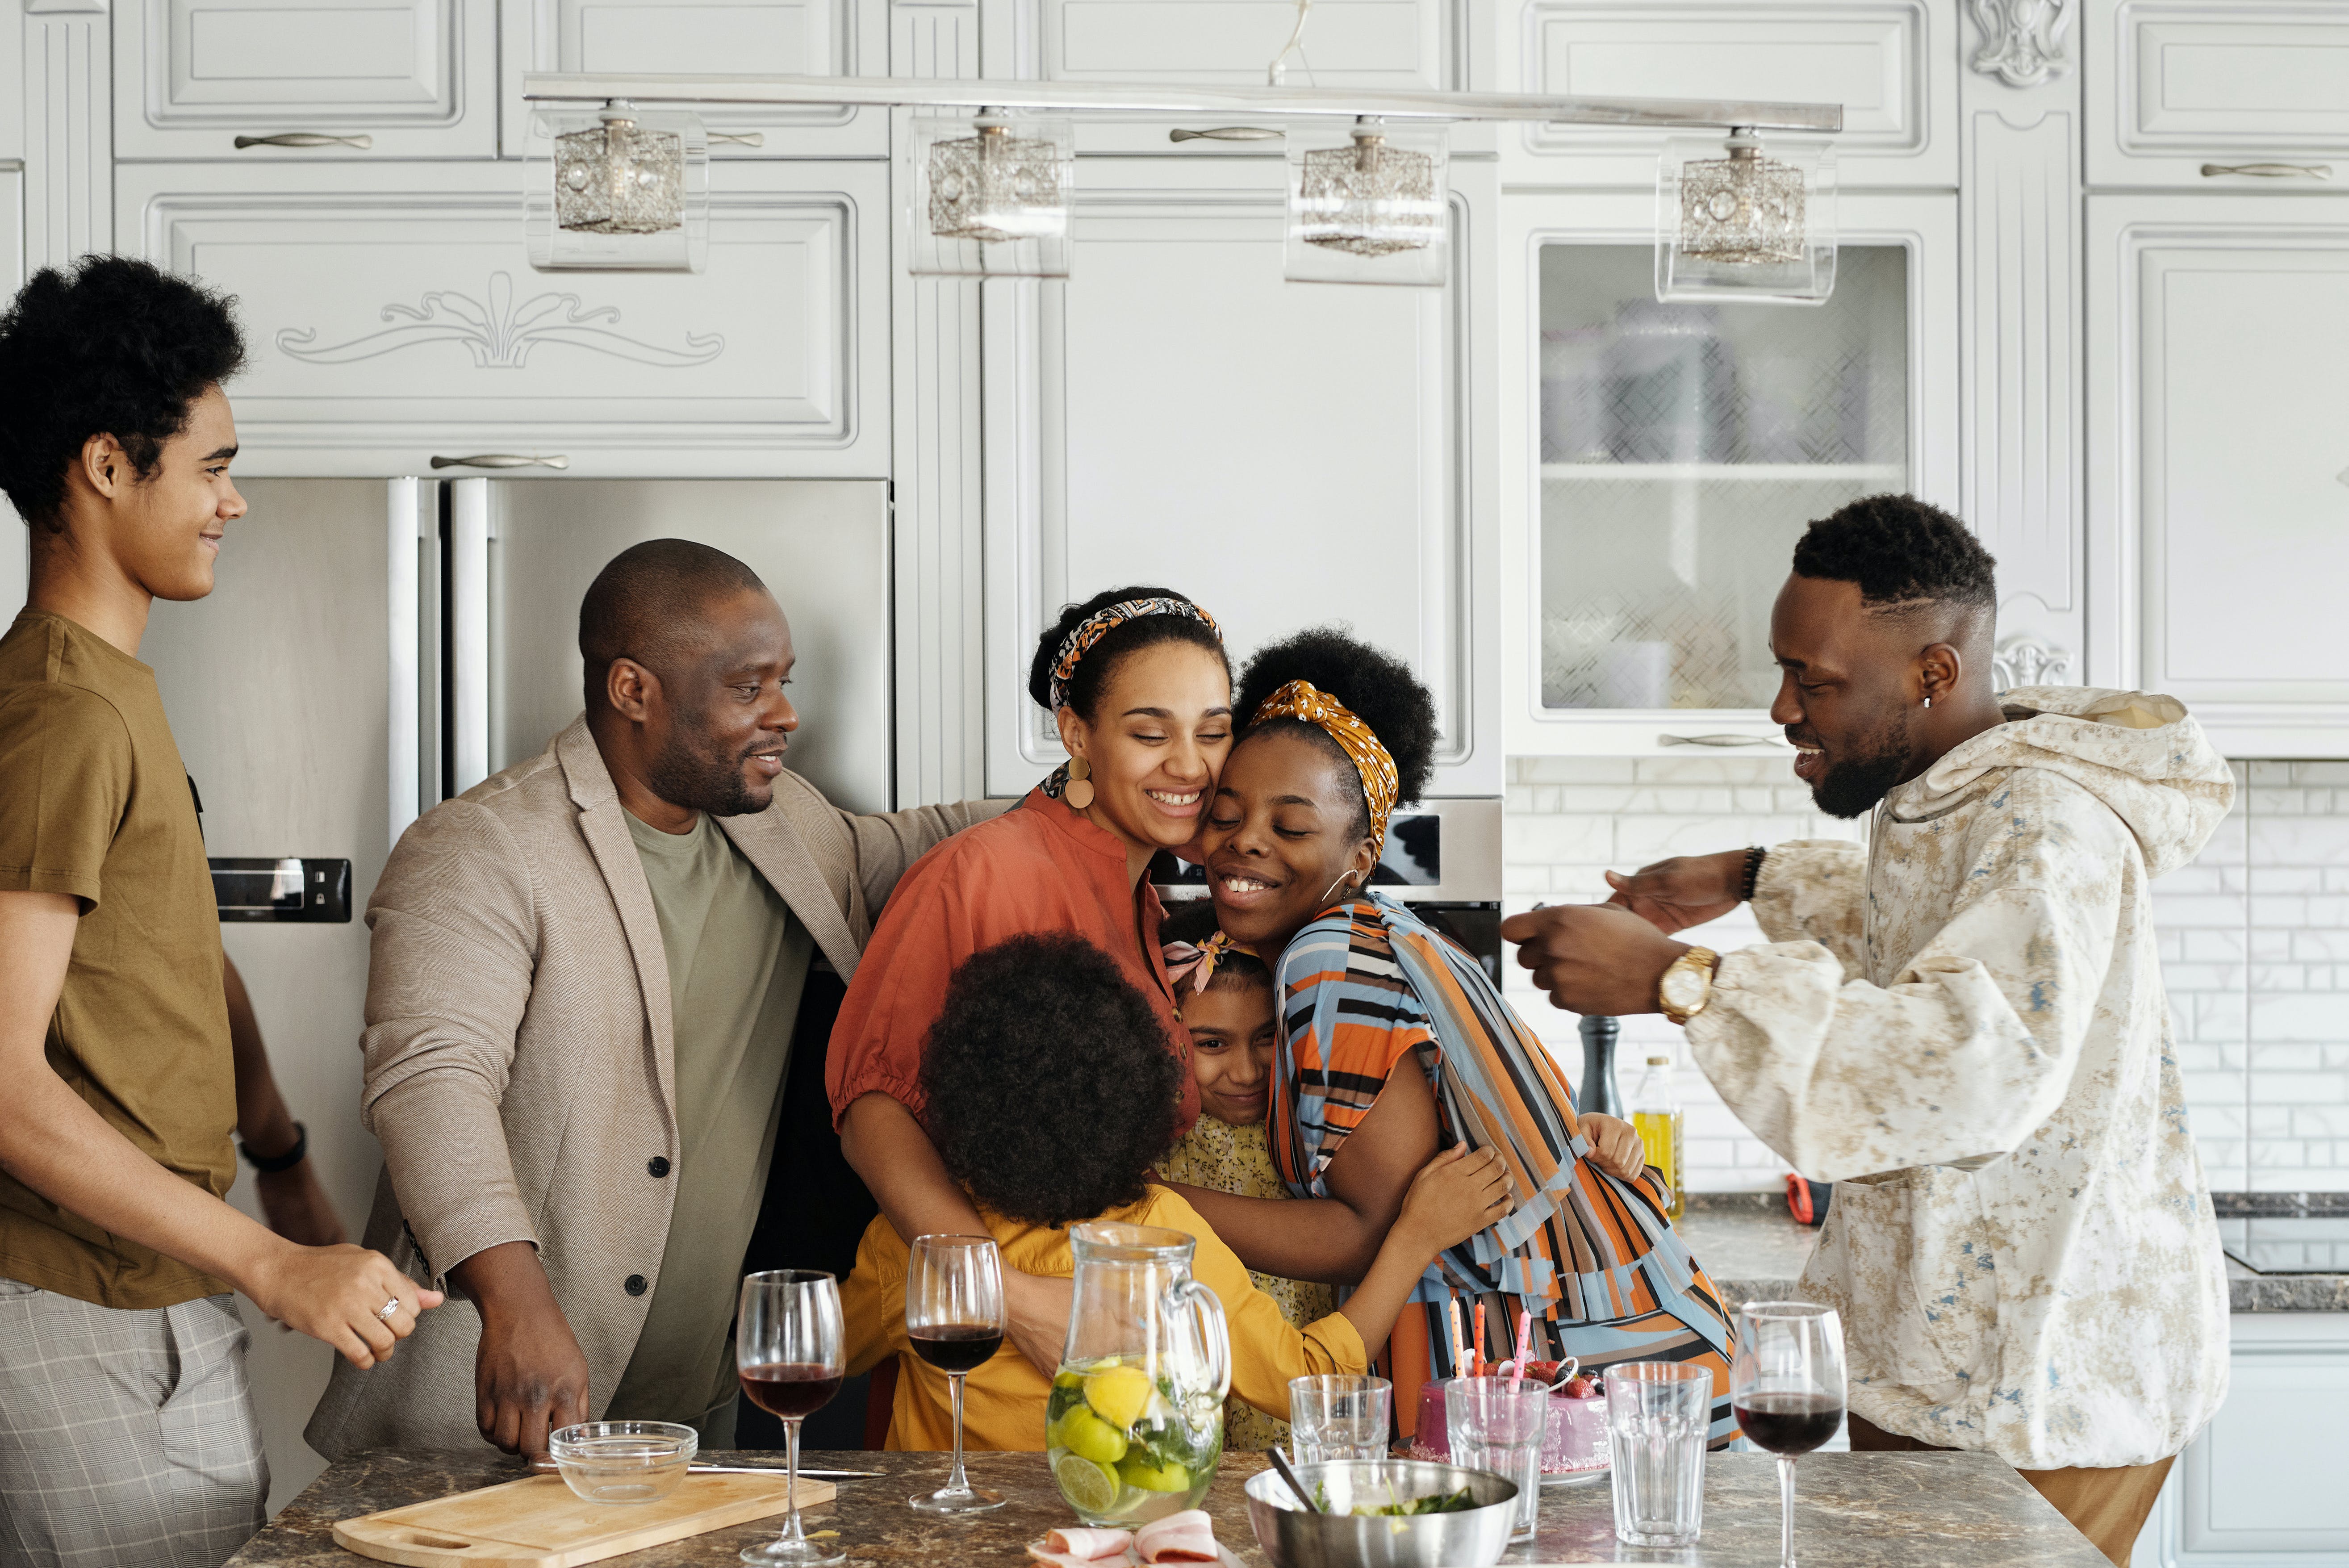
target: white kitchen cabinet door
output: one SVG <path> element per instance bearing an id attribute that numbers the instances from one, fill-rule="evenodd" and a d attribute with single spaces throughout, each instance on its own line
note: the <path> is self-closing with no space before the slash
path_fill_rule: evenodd
<path id="1" fill-rule="evenodd" d="M 526 139 L 529 109 L 520 95 L 525 71 L 695 73 L 887 76 L 887 0 L 503 0 L 502 20 L 505 153 L 519 157 Z M 887 113 L 878 109 L 688 106 L 707 123 L 712 158 L 886 156 Z"/>
<path id="2" fill-rule="evenodd" d="M 1844 200 L 1837 291 L 1823 307 L 1748 304 L 1659 306 L 1652 296 L 1651 199 L 1638 193 L 1512 194 L 1500 222 L 1497 415 L 1504 742 L 1509 755 L 1752 755 L 1784 744 L 1765 709 L 1777 681 L 1767 647 L 1767 616 L 1805 524 L 1864 494 L 1905 491 L 1954 509 L 1959 487 L 1957 195 L 1857 193 Z"/>
<path id="3" fill-rule="evenodd" d="M 2173 194 L 2092 196 L 2088 202 L 2091 680 L 2167 691 L 2189 702 L 2230 755 L 2336 757 L 2349 742 L 2349 651 L 2334 634 L 2349 595 L 2349 199 Z"/>
<path id="4" fill-rule="evenodd" d="M 2349 4 L 2300 0 L 2087 0 L 2080 52 L 2085 63 L 2087 180 L 2091 185 L 2164 185 L 2210 188 L 2332 190 L 2349 178 Z"/>
<path id="5" fill-rule="evenodd" d="M 1847 186 L 1956 186 L 1959 164 L 1956 132 L 1959 59 L 1956 0 L 1526 0 L 1521 8 L 1504 7 L 1496 41 L 1499 90 L 1552 94 L 1834 102 L 1845 107 L 1845 130 L 1835 138 L 1840 182 Z M 1652 188 L 1663 133 L 1552 124 L 1503 127 L 1499 139 L 1507 182 Z"/>
<path id="6" fill-rule="evenodd" d="M 120 246 L 236 294 L 251 358 L 231 389 L 243 445 L 239 472 L 313 476 L 428 472 L 432 457 L 563 455 L 572 475 L 885 477 L 887 472 L 887 169 L 880 162 L 740 162 L 717 170 L 706 273 L 536 273 L 527 265 L 514 164 L 355 165 L 337 169 L 125 166 L 117 178 Z"/>
<path id="7" fill-rule="evenodd" d="M 1050 719 L 1024 695 L 1038 637 L 1065 604 L 1122 584 L 1163 584 L 1195 597 L 1219 618 L 1236 669 L 1257 646 L 1307 627 L 1340 620 L 1409 662 L 1433 693 L 1442 732 L 1433 795 L 1497 795 L 1503 784 L 1494 691 L 1495 637 L 1490 471 L 1473 437 L 1491 328 L 1469 287 L 1490 236 L 1490 164 L 1453 166 L 1453 284 L 1443 290 L 1283 282 L 1284 175 L 1278 161 L 1081 159 L 1068 282 L 983 285 L 987 789 L 995 794 L 1023 793 L 1062 758 Z"/>
<path id="8" fill-rule="evenodd" d="M 358 159 L 493 157 L 497 149 L 495 0 L 119 0 L 113 10 L 115 152 L 122 159 L 233 159 L 240 162 L 325 162 Z M 235 145 L 238 138 L 333 138 L 320 144 Z"/>

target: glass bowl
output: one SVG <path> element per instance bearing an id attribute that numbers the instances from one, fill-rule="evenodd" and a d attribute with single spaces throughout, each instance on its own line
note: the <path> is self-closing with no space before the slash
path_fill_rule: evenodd
<path id="1" fill-rule="evenodd" d="M 667 1497 L 683 1482 L 698 1446 L 694 1428 L 672 1423 L 644 1421 L 604 1421 L 574 1425 L 557 1429 L 549 1437 L 549 1454 L 570 1490 L 585 1501 L 618 1504 L 648 1502 Z"/>

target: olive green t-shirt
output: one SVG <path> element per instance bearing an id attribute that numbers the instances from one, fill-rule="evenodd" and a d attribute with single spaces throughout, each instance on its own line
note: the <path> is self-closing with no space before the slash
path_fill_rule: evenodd
<path id="1" fill-rule="evenodd" d="M 54 614 L 26 609 L 0 640 L 0 890 L 69 893 L 82 907 L 67 971 L 47 1037 L 47 1062 L 73 1090 L 141 1151 L 195 1186 L 222 1197 L 233 1180 L 234 1070 L 223 993 L 217 909 L 191 785 L 167 722 L 152 670 L 82 627 Z M 154 1309 L 230 1290 L 227 1283 L 89 1224 L 0 1172 L 0 1276 L 114 1309 Z"/>
<path id="2" fill-rule="evenodd" d="M 730 1403 L 738 1384 L 728 1347 L 743 1259 L 763 1199 L 798 1005 L 814 949 L 810 934 L 711 817 L 703 813 L 688 834 L 668 835 L 627 816 L 657 912 L 670 985 L 678 1147 L 668 1179 L 677 1182 L 669 1232 L 645 1325 L 606 1412 L 607 1418 L 666 1420 L 698 1425 Z"/>

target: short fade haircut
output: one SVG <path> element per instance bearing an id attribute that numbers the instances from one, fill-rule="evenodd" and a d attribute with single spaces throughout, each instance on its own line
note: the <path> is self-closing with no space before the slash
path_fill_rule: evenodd
<path id="1" fill-rule="evenodd" d="M 63 533 L 67 474 L 92 436 L 111 435 L 142 482 L 154 476 L 163 444 L 186 428 L 191 404 L 242 367 L 245 351 L 233 315 L 234 300 L 130 256 L 88 255 L 65 271 L 44 267 L 26 285 L 0 319 L 0 490 L 31 527 L 51 535 Z"/>
<path id="2" fill-rule="evenodd" d="M 919 1073 L 925 1119 L 948 1172 L 981 1205 L 1016 1221 L 1056 1226 L 1089 1220 L 1143 1198 L 1150 1168 L 1174 1144 L 1183 1074 L 1160 1016 L 1109 955 L 1079 937 L 1064 933 L 1019 935 L 975 953 L 954 971 L 941 1011 L 926 1037 Z"/>
<path id="3" fill-rule="evenodd" d="M 1809 578 L 1856 583 L 1866 608 L 1899 611 L 1934 604 L 1995 613 L 1995 561 L 1961 521 L 1949 513 L 1909 495 L 1883 494 L 1857 499 L 1810 525 L 1794 548 L 1793 572 Z"/>
<path id="4" fill-rule="evenodd" d="M 1207 983 L 1208 990 L 1272 989 L 1273 981 L 1269 969 L 1255 954 L 1237 949 L 1228 949 L 1219 954 Z M 1199 947 L 1219 929 L 1212 899 L 1197 898 L 1174 907 L 1162 924 L 1161 936 L 1167 942 L 1186 942 Z"/>
<path id="5" fill-rule="evenodd" d="M 765 588 L 764 583 L 748 565 L 724 552 L 691 540 L 667 538 L 645 541 L 619 553 L 599 573 L 584 595 L 579 616 L 578 644 L 584 663 L 583 699 L 591 714 L 604 706 L 606 680 L 611 663 L 625 657 L 661 674 L 693 642 L 701 605 L 722 594 Z"/>

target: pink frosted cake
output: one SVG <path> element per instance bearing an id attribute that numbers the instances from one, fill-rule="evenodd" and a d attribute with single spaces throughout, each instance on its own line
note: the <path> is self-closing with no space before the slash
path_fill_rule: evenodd
<path id="1" fill-rule="evenodd" d="M 1544 1474 L 1562 1474 L 1605 1469 L 1610 1461 L 1607 1399 L 1591 1380 L 1577 1376 L 1559 1383 L 1550 1400 L 1541 1466 Z"/>
<path id="2" fill-rule="evenodd" d="M 1423 1384 L 1415 1431 L 1409 1449 L 1410 1457 L 1416 1459 L 1449 1464 L 1448 1417 L 1445 1393 L 1452 1379 L 1433 1379 Z"/>

